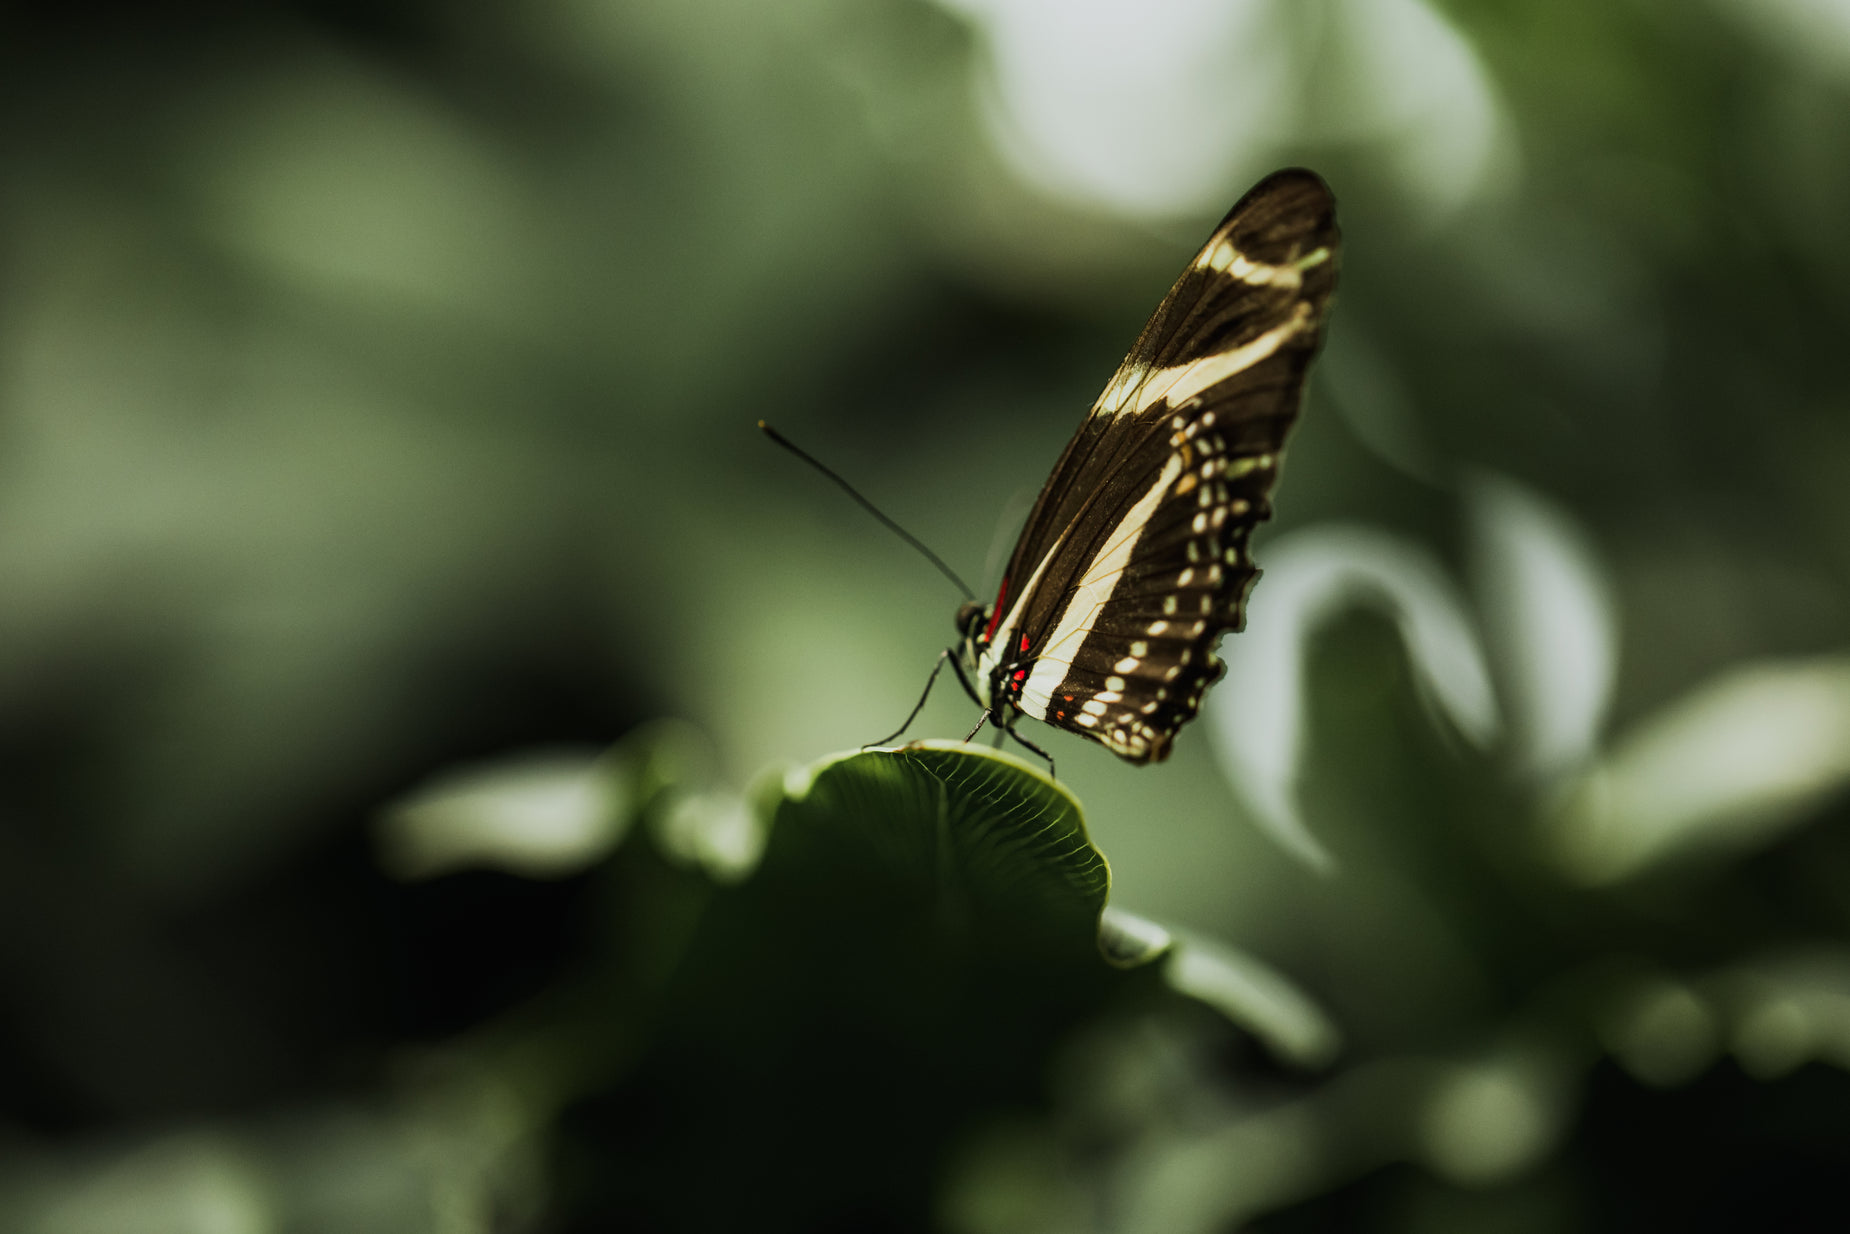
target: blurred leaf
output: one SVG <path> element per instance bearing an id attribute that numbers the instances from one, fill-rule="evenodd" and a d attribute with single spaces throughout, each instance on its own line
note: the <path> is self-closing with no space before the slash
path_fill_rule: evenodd
<path id="1" fill-rule="evenodd" d="M 1474 745 L 1487 746 L 1498 737 L 1499 721 L 1489 675 L 1471 616 L 1445 570 L 1429 552 L 1401 538 L 1362 527 L 1321 527 L 1280 538 L 1267 551 L 1265 584 L 1254 591 L 1247 631 L 1222 646 L 1233 688 L 1213 692 L 1207 704 L 1216 751 L 1228 781 L 1263 831 L 1288 851 L 1319 871 L 1334 868 L 1330 853 L 1312 836 L 1298 809 L 1297 780 L 1304 735 L 1304 666 L 1314 628 L 1339 612 L 1358 607 L 1383 608 L 1400 633 L 1410 664 L 1425 694 Z"/>
<path id="2" fill-rule="evenodd" d="M 1793 826 L 1850 782 L 1850 658 L 1823 657 L 1809 661 L 1763 662 L 1731 669 L 1638 725 L 1572 787 L 1546 833 L 1556 859 L 1577 881 L 1598 885 L 1631 877 L 1694 851 L 1755 849 Z"/>
<path id="3" fill-rule="evenodd" d="M 1299 38 L 1309 53 L 1302 71 L 1310 83 L 1303 132 L 1314 139 L 1370 144 L 1398 181 L 1401 192 L 1423 214 L 1428 225 L 1442 224 L 1495 188 L 1512 181 L 1518 162 L 1513 130 L 1492 79 L 1473 44 L 1444 16 L 1443 7 L 1416 0 L 1326 0 L 1320 13 L 1301 3 L 1290 6 L 1301 22 Z"/>
<path id="4" fill-rule="evenodd" d="M 670 720 L 654 722 L 625 738 L 623 745 L 635 750 L 643 805 L 656 846 L 671 859 L 699 869 L 718 882 L 733 882 L 750 874 L 762 853 L 770 811 L 769 798 L 775 786 L 762 783 L 744 797 L 720 784 L 717 753 L 707 733 L 692 724 Z"/>
<path id="5" fill-rule="evenodd" d="M 277 1228 L 277 1201 L 250 1146 L 222 1134 L 184 1133 L 158 1138 L 103 1163 L 56 1180 L 39 1179 L 40 1202 L 28 1202 L 7 1227 L 23 1234 L 251 1234 L 265 1234 Z"/>
<path id="6" fill-rule="evenodd" d="M 277 1115 L 154 1134 L 134 1144 L 41 1155 L 29 1176 L 0 1172 L 0 1228 L 20 1234 L 275 1234 L 280 1231 L 338 1231 L 342 1234 L 450 1234 L 499 1228 L 489 1217 L 496 1212 L 522 1230 L 540 1205 L 533 1112 L 519 1095 L 476 1068 L 423 1058 L 393 1083 L 392 1100 L 366 1105 L 312 1105 Z"/>
<path id="7" fill-rule="evenodd" d="M 1599 561 L 1567 514 L 1513 480 L 1482 473 L 1466 490 L 1476 543 L 1471 572 L 1481 591 L 1492 653 L 1501 661 L 1513 745 L 1523 773 L 1545 781 L 1577 771 L 1595 749 L 1611 696 L 1616 670 L 1618 637 L 1616 608 Z"/>
<path id="8" fill-rule="evenodd" d="M 1722 1044 L 1715 1002 L 1701 990 L 1663 975 L 1653 974 L 1630 982 L 1609 1000 L 1596 1026 L 1604 1046 L 1639 1081 L 1657 1087 L 1673 1087 L 1691 1080 L 1714 1061 Z"/>
<path id="9" fill-rule="evenodd" d="M 1165 977 L 1172 987 L 1209 1005 L 1258 1038 L 1277 1057 L 1305 1067 L 1321 1067 L 1334 1059 L 1342 1041 L 1338 1030 L 1323 1011 L 1285 977 L 1248 954 L 1196 937 L 1180 939 L 1164 965 Z"/>
<path id="10" fill-rule="evenodd" d="M 1482 1186 L 1506 1181 L 1546 1160 L 1567 1130 L 1579 1079 L 1558 1060 L 1534 1052 L 1506 1051 L 1472 1062 L 1445 1066 L 1428 1087 L 1418 1117 L 1418 1136 L 1424 1159 L 1439 1173 L 1464 1186 Z"/>
<path id="11" fill-rule="evenodd" d="M 1729 1047 L 1750 1074 L 1764 1080 L 1777 1079 L 1814 1060 L 1850 1071 L 1850 951 L 1833 945 L 1764 956 L 1726 969 L 1706 984 L 1729 1015 Z"/>
<path id="12" fill-rule="evenodd" d="M 701 867 L 712 877 L 723 882 L 736 881 L 753 871 L 766 841 L 763 820 L 746 799 L 734 793 L 719 791 L 676 795 L 655 829 L 656 840 L 667 853 L 679 860 Z"/>
<path id="13" fill-rule="evenodd" d="M 755 865 L 763 844 L 763 813 L 738 795 L 716 788 L 716 756 L 710 740 L 697 727 L 679 720 L 660 720 L 639 726 L 603 753 L 530 753 L 446 772 L 384 809 L 375 828 L 381 863 L 392 876 L 413 881 L 464 868 L 495 868 L 532 878 L 566 877 L 596 863 L 616 848 L 639 819 L 652 820 L 655 840 L 666 854 L 725 882 L 741 877 Z"/>
<path id="14" fill-rule="evenodd" d="M 1137 967 L 1155 960 L 1168 953 L 1174 945 L 1174 938 L 1168 930 L 1157 923 L 1117 908 L 1107 907 L 1101 918 L 1099 939 L 1101 952 L 1111 964 L 1126 968 Z"/>
<path id="15" fill-rule="evenodd" d="M 634 768 L 610 754 L 534 754 L 447 772 L 386 809 L 376 831 L 382 866 L 397 879 L 420 880 L 466 868 L 495 868 L 532 878 L 566 877 L 598 861 L 621 842 L 633 816 L 637 803 Z"/>
<path id="16" fill-rule="evenodd" d="M 1225 944 L 1190 935 L 1179 936 L 1157 923 L 1119 909 L 1106 908 L 1100 926 L 1100 948 L 1110 963 L 1129 969 L 1162 959 L 1163 980 L 1175 991 L 1206 1004 L 1261 1041 L 1274 1056 L 1302 1067 L 1319 1067 L 1331 1062 L 1340 1046 L 1340 1034 L 1324 1012 L 1290 981 L 1254 957 Z"/>
<path id="17" fill-rule="evenodd" d="M 1474 48 L 1435 8 L 1420 0 L 1265 0 L 1235 5 L 1176 0 L 1133 7 L 1101 4 L 1080 8 L 1055 0 L 940 0 L 973 21 L 985 44 L 984 102 L 994 145 L 1021 179 L 1052 194 L 1133 217 L 1162 218 L 1220 208 L 1270 160 L 1308 140 L 1363 147 L 1384 164 L 1412 204 L 1439 221 L 1480 195 L 1514 162 L 1509 122 Z"/>
<path id="18" fill-rule="evenodd" d="M 1760 41 L 1768 48 L 1840 82 L 1850 82 L 1850 7 L 1833 0 L 1711 0 L 1712 7 L 1732 20 L 1743 36 Z"/>

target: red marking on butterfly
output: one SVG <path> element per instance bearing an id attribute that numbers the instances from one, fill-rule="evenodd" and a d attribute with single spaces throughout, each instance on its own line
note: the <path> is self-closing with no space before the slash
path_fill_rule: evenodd
<path id="1" fill-rule="evenodd" d="M 990 618 L 982 636 L 982 642 L 986 643 L 990 642 L 1002 617 L 1005 603 L 1008 593 L 1010 580 L 1006 576 L 1002 579 L 1000 588 Z"/>

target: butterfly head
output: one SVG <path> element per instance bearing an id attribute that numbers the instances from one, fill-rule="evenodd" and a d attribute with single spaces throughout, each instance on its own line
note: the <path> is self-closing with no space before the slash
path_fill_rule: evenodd
<path id="1" fill-rule="evenodd" d="M 985 623 L 986 615 L 984 607 L 976 601 L 968 601 L 959 606 L 955 619 L 957 628 L 966 643 L 975 643 Z"/>
<path id="2" fill-rule="evenodd" d="M 960 605 L 955 618 L 960 637 L 957 652 L 967 682 L 971 683 L 986 706 L 990 696 L 990 685 L 983 661 L 983 652 L 988 632 L 988 610 L 979 603 L 972 601 Z"/>

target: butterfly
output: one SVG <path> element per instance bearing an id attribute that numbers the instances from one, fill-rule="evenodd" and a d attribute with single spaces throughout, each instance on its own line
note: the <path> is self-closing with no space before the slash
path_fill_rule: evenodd
<path id="1" fill-rule="evenodd" d="M 1270 497 L 1336 283 L 1339 239 L 1333 194 L 1315 172 L 1287 168 L 1263 179 L 1231 209 L 1161 303 L 1052 470 L 1013 550 L 993 604 L 965 603 L 956 614 L 961 642 L 944 652 L 932 676 L 948 661 L 984 714 L 974 733 L 990 721 L 1052 764 L 1052 758 L 1014 731 L 1022 715 L 1098 742 L 1133 764 L 1163 761 L 1179 729 L 1198 714 L 1204 692 L 1224 671 L 1213 650 L 1224 632 L 1242 628 L 1246 597 L 1259 572 L 1249 555 L 1249 535 L 1271 512 Z"/>

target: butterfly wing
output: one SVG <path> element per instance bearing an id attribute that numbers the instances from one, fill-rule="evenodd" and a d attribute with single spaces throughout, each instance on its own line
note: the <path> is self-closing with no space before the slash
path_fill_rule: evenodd
<path id="1" fill-rule="evenodd" d="M 1335 284 L 1338 247 L 1333 196 L 1315 173 L 1293 169 L 1267 177 L 1235 205 L 1163 301 L 1054 468 L 1011 557 L 986 659 L 1001 693 L 1028 715 L 1097 740 L 1135 763 L 1162 760 L 1177 729 L 1198 712 L 1202 692 L 1222 671 L 1212 649 L 1223 631 L 1241 627 L 1246 592 L 1257 575 L 1246 548 L 1252 528 L 1270 514 L 1270 493 Z"/>

